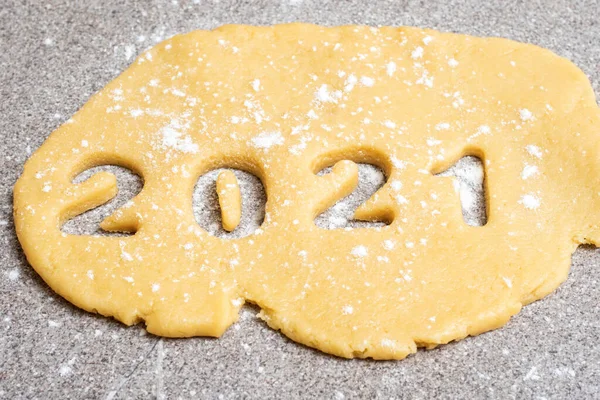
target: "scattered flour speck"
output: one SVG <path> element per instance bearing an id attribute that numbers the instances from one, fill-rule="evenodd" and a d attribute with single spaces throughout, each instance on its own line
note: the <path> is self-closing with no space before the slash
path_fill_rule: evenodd
<path id="1" fill-rule="evenodd" d="M 344 315 L 348 315 L 353 314 L 354 309 L 353 308 L 352 306 L 348 305 L 347 305 L 343 307 L 342 312 Z"/>
<path id="2" fill-rule="evenodd" d="M 491 131 L 490 127 L 486 125 L 480 125 L 478 129 L 478 133 L 489 134 Z"/>
<path id="3" fill-rule="evenodd" d="M 20 274 L 19 270 L 15 268 L 15 269 L 10 270 L 8 273 L 8 277 L 11 281 L 15 281 L 19 278 Z"/>
<path id="4" fill-rule="evenodd" d="M 539 159 L 541 159 L 543 154 L 542 153 L 541 149 L 537 146 L 533 145 L 527 145 L 526 148 L 527 152 L 531 155 Z"/>
<path id="5" fill-rule="evenodd" d="M 435 128 L 435 129 L 439 131 L 442 130 L 448 130 L 450 128 L 450 124 L 446 122 L 441 122 L 443 123 L 438 123 Z"/>
<path id="6" fill-rule="evenodd" d="M 360 79 L 360 83 L 365 86 L 368 87 L 372 87 L 374 84 L 374 79 L 369 77 L 363 76 Z"/>
<path id="7" fill-rule="evenodd" d="M 194 154 L 198 152 L 199 148 L 197 144 L 193 142 L 190 136 L 184 134 L 183 130 L 184 126 L 176 119 L 172 119 L 170 123 L 162 128 L 159 132 L 162 137 L 162 142 L 163 146 L 177 150 L 186 153 Z"/>
<path id="8" fill-rule="evenodd" d="M 528 165 L 526 164 L 521 174 L 521 179 L 525 180 L 537 174 L 538 172 L 538 167 L 534 165 Z"/>
<path id="9" fill-rule="evenodd" d="M 355 75 L 350 74 L 346 79 L 344 89 L 347 92 L 353 91 L 352 90 L 358 81 L 358 80 Z"/>
<path id="10" fill-rule="evenodd" d="M 281 145 L 284 143 L 284 139 L 280 132 L 274 131 L 272 132 L 264 132 L 255 137 L 251 139 L 252 145 L 257 148 L 264 149 L 268 149 L 276 145 Z"/>
<path id="11" fill-rule="evenodd" d="M 411 54 L 411 58 L 416 60 L 422 58 L 423 54 L 424 54 L 424 50 L 422 47 L 418 46 L 415 50 L 413 50 Z"/>
<path id="12" fill-rule="evenodd" d="M 123 260 L 128 261 L 133 261 L 133 257 L 127 252 L 123 250 L 122 249 L 121 257 Z"/>
<path id="13" fill-rule="evenodd" d="M 391 183 L 391 185 L 392 189 L 396 191 L 400 191 L 401 190 L 403 186 L 401 181 L 397 180 L 393 180 Z"/>
<path id="14" fill-rule="evenodd" d="M 258 79 L 254 79 L 251 83 L 251 85 L 254 91 L 258 92 L 260 89 L 260 80 Z"/>
<path id="15" fill-rule="evenodd" d="M 135 118 L 136 118 L 144 114 L 144 111 L 140 109 L 134 109 L 130 111 L 130 115 Z"/>
<path id="16" fill-rule="evenodd" d="M 231 300 L 231 304 L 235 307 L 239 307 L 243 305 L 244 303 L 244 299 L 242 298 L 236 298 L 238 299 L 233 299 Z"/>
<path id="17" fill-rule="evenodd" d="M 356 257 L 364 257 L 368 255 L 368 249 L 364 246 L 362 245 L 358 245 L 351 250 L 351 254 Z"/>
<path id="18" fill-rule="evenodd" d="M 393 75 L 397 69 L 397 66 L 395 62 L 391 61 L 386 65 L 386 72 L 389 76 L 393 76 Z"/>
<path id="19" fill-rule="evenodd" d="M 391 159 L 392 165 L 396 168 L 400 170 L 402 170 L 406 169 L 407 164 L 405 161 L 401 160 L 394 156 L 392 156 Z"/>
<path id="20" fill-rule="evenodd" d="M 521 204 L 527 209 L 533 210 L 538 208 L 540 205 L 540 199 L 536 196 L 531 194 L 527 194 L 523 196 L 522 196 L 519 202 Z"/>
<path id="21" fill-rule="evenodd" d="M 64 365 L 60 367 L 59 372 L 60 376 L 66 376 L 72 373 L 72 369 L 71 367 L 67 365 Z"/>
<path id="22" fill-rule="evenodd" d="M 319 101 L 325 103 L 337 103 L 342 96 L 342 92 L 338 90 L 331 90 L 327 84 L 322 84 L 318 89 L 314 97 Z"/>
<path id="23" fill-rule="evenodd" d="M 397 195 L 396 197 L 396 201 L 400 204 L 407 204 L 410 202 L 405 197 L 401 195 Z"/>
<path id="24" fill-rule="evenodd" d="M 383 242 L 383 246 L 385 250 L 392 250 L 395 246 L 395 245 L 394 241 L 388 239 Z"/>
<path id="25" fill-rule="evenodd" d="M 125 57 L 128 62 L 131 58 L 132 58 L 135 53 L 135 46 L 131 45 L 127 45 L 126 47 L 125 45 Z"/>
<path id="26" fill-rule="evenodd" d="M 384 126 L 388 127 L 387 128 L 393 129 L 397 126 L 396 125 L 393 121 L 387 120 L 384 121 Z"/>
<path id="27" fill-rule="evenodd" d="M 538 374 L 537 373 L 537 367 L 533 366 L 525 376 L 523 379 L 526 381 L 529 380 L 539 380 L 540 378 Z"/>
<path id="28" fill-rule="evenodd" d="M 335 391 L 334 395 L 334 399 L 337 400 L 344 400 L 345 398 L 345 394 L 339 391 Z"/>
<path id="29" fill-rule="evenodd" d="M 525 108 L 519 110 L 520 117 L 522 121 L 527 121 L 533 119 L 533 115 L 531 111 Z"/>

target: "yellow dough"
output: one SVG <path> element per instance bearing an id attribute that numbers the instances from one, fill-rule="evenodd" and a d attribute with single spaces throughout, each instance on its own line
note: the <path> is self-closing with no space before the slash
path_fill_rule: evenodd
<path id="1" fill-rule="evenodd" d="M 218 176 L 216 183 L 216 187 L 221 211 L 222 225 L 226 231 L 232 231 L 239 225 L 242 211 L 241 194 L 237 179 L 233 172 L 229 171 L 223 171 Z"/>
<path id="2" fill-rule="evenodd" d="M 15 224 L 20 242 L 31 265 L 56 292 L 81 308 L 115 318 L 130 325 L 144 320 L 150 333 L 174 337 L 202 335 L 219 336 L 236 320 L 244 300 L 261 306 L 263 320 L 297 342 L 343 357 L 404 358 L 419 346 L 430 347 L 498 328 L 525 305 L 550 293 L 567 277 L 572 252 L 579 244 L 600 242 L 600 114 L 590 83 L 577 67 L 547 50 L 503 39 L 469 37 L 414 28 L 324 27 L 294 24 L 269 27 L 230 26 L 176 36 L 143 53 L 126 71 L 89 100 L 69 121 L 55 131 L 28 161 L 14 191 Z M 243 169 L 261 178 L 268 197 L 264 224 L 254 233 L 238 240 L 212 237 L 194 221 L 191 193 L 199 176 L 221 167 Z M 78 184 L 71 182 L 82 171 L 101 164 L 115 164 L 135 170 L 144 180 L 143 191 L 100 225 L 107 230 L 137 232 L 129 237 L 78 236 L 61 233 L 61 225 L 71 217 L 109 201 L 116 193 L 115 175 L 103 171 Z M 314 224 L 315 217 L 355 188 L 358 178 L 356 163 L 372 163 L 384 169 L 388 181 L 356 212 L 357 218 L 389 222 L 385 227 L 324 230 Z M 477 155 L 484 162 L 488 220 L 483 228 L 466 225 L 452 178 L 433 176 L 466 155 Z M 336 163 L 332 173 L 322 176 L 315 173 Z"/>

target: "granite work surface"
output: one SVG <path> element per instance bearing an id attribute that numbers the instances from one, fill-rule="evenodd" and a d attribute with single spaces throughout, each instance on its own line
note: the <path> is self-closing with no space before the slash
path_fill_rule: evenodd
<path id="1" fill-rule="evenodd" d="M 53 293 L 27 264 L 14 233 L 12 218 L 12 188 L 28 155 L 40 145 L 53 129 L 70 117 L 87 99 L 125 68 L 140 51 L 173 34 L 230 23 L 261 24 L 300 21 L 324 24 L 412 25 L 483 36 L 499 36 L 540 45 L 574 61 L 589 76 L 596 93 L 600 93 L 600 6 L 598 0 L 568 1 L 404 1 L 328 1 L 294 0 L 268 1 L 227 0 L 132 1 L 46 1 L 0 0 L 0 294 L 0 398 L 85 398 L 96 399 L 155 398 L 159 399 L 222 398 L 457 398 L 600 398 L 600 249 L 580 248 L 573 256 L 570 277 L 554 294 L 523 309 L 504 328 L 429 351 L 421 351 L 403 361 L 342 360 L 299 345 L 270 329 L 255 316 L 259 309 L 244 307 L 238 322 L 219 339 L 194 338 L 182 340 L 162 339 L 146 334 L 142 326 L 128 327 L 113 320 L 83 312 Z M 368 178 L 354 196 L 320 220 L 322 224 L 341 224 L 354 206 L 374 188 L 381 176 L 377 170 L 363 167 L 361 176 Z M 122 172 L 121 193 L 116 202 L 68 224 L 65 229 L 83 233 L 95 231 L 99 218 L 139 186 L 139 182 Z M 213 196 L 204 195 L 212 191 L 214 175 L 199 183 L 194 200 L 199 221 L 219 233 Z M 249 229 L 260 217 L 260 191 L 253 177 L 240 177 L 243 191 L 254 199 L 241 229 Z M 477 168 L 477 162 L 466 160 L 462 169 Z M 466 216 L 476 222 L 478 215 Z"/>

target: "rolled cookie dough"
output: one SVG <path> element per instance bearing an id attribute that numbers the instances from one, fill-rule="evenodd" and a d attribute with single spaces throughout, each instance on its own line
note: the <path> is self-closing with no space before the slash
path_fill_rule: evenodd
<path id="1" fill-rule="evenodd" d="M 503 39 L 470 37 L 414 28 L 324 27 L 295 24 L 270 27 L 228 26 L 176 36 L 143 53 L 126 71 L 91 98 L 70 120 L 54 132 L 28 161 L 14 191 L 14 211 L 17 233 L 29 262 L 54 290 L 80 308 L 114 317 L 128 325 L 144 320 L 150 333 L 175 337 L 221 334 L 236 320 L 244 300 L 259 305 L 262 319 L 294 340 L 338 356 L 401 360 L 420 346 L 431 347 L 500 327 L 525 304 L 549 294 L 567 277 L 571 254 L 580 243 L 599 243 L 599 161 L 600 115 L 589 81 L 572 63 L 540 48 Z M 262 179 L 268 198 L 264 223 L 252 236 L 229 240 L 211 236 L 195 223 L 191 201 L 195 181 L 208 171 L 223 167 L 243 169 Z M 108 201 L 116 194 L 115 176 L 103 171 L 76 185 L 71 179 L 89 167 L 113 163 L 133 170 L 144 179 L 144 190 L 100 225 L 106 230 L 137 232 L 129 237 L 78 236 L 61 233 L 61 225 L 70 218 Z M 313 218 L 353 190 L 357 180 L 356 162 L 376 164 L 385 171 L 388 182 L 357 210 L 356 218 L 389 222 L 385 227 L 327 230 L 316 227 Z M 484 227 L 471 227 L 462 220 L 459 198 L 450 178 L 433 176 L 466 155 L 476 155 L 484 161 L 488 221 Z M 316 172 L 337 163 L 331 174 L 317 177 Z"/>

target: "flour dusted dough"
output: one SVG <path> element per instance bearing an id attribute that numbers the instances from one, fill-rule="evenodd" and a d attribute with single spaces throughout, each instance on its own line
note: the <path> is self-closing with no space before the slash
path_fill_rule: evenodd
<path id="1" fill-rule="evenodd" d="M 325 27 L 296 24 L 271 27 L 229 26 L 177 36 L 145 52 L 125 72 L 90 99 L 74 117 L 58 129 L 28 161 L 14 191 L 15 222 L 19 239 L 30 263 L 54 290 L 80 308 L 114 317 L 128 325 L 145 320 L 149 332 L 165 336 L 221 335 L 236 319 L 244 300 L 258 304 L 268 325 L 299 342 L 342 357 L 404 358 L 419 346 L 431 347 L 500 327 L 524 305 L 548 294 L 567 277 L 571 254 L 580 243 L 599 243 L 600 199 L 600 115 L 589 81 L 572 63 L 541 48 L 502 39 L 485 39 L 413 28 Z M 265 185 L 268 198 L 265 221 L 259 230 L 245 238 L 229 240 L 213 237 L 196 224 L 192 210 L 192 191 L 199 176 L 219 167 L 241 168 L 258 176 Z M 144 180 L 144 189 L 129 203 L 102 222 L 103 229 L 138 232 L 130 237 L 73 236 L 60 233 L 65 220 L 108 201 L 116 192 L 115 177 L 104 171 L 77 185 L 71 179 L 90 166 L 116 163 L 136 171 Z M 374 163 L 385 170 L 388 182 L 357 210 L 358 218 L 392 222 L 383 228 L 321 230 L 313 223 L 315 216 L 352 191 L 357 179 L 355 162 Z M 433 176 L 466 155 L 476 155 L 484 160 L 488 218 L 484 227 L 471 227 L 462 220 L 459 197 L 450 178 Z M 339 162 L 330 175 L 316 176 L 316 171 Z"/>

